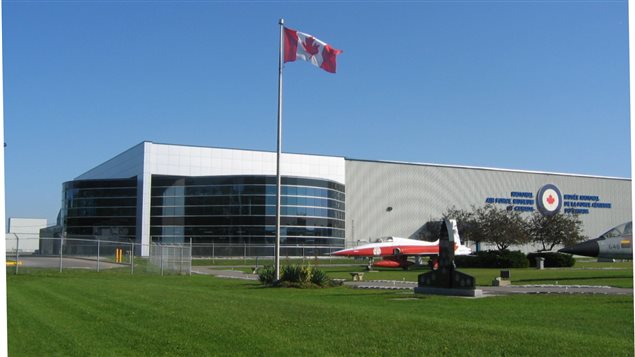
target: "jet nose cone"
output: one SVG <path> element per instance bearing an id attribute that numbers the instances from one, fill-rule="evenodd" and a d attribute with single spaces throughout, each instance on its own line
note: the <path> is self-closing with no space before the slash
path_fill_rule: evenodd
<path id="1" fill-rule="evenodd" d="M 599 246 L 596 241 L 590 240 L 592 241 L 586 241 L 571 247 L 567 247 L 559 250 L 559 252 L 567 253 L 577 255 L 592 257 L 597 257 L 599 254 Z"/>

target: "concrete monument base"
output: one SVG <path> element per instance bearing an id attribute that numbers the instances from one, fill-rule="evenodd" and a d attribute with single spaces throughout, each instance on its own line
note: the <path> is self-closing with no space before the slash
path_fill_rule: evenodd
<path id="1" fill-rule="evenodd" d="M 498 277 L 492 281 L 492 286 L 503 286 L 501 287 L 507 286 L 511 286 L 511 282 L 510 280 L 502 279 L 499 277 Z"/>
<path id="2" fill-rule="evenodd" d="M 415 287 L 414 290 L 415 295 L 419 294 L 428 295 L 435 295 L 454 296 L 477 297 L 482 297 L 483 293 L 481 289 L 470 289 L 450 288 L 428 287 Z"/>

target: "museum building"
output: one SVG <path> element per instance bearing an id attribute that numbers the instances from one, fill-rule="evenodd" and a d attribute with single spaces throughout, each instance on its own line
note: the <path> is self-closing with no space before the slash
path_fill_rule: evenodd
<path id="1" fill-rule="evenodd" d="M 382 237 L 393 236 L 422 239 L 426 223 L 439 219 L 448 208 L 469 209 L 489 204 L 528 214 L 537 211 L 547 214 L 558 212 L 578 214 L 583 223 L 585 235 L 592 238 L 615 226 L 631 220 L 631 179 L 445 165 L 358 160 L 341 157 L 284 153 L 281 159 L 282 188 L 281 205 L 281 255 L 326 255 L 330 252 Z M 139 255 L 147 255 L 150 243 L 191 243 L 200 250 L 193 255 L 206 255 L 203 249 L 216 248 L 214 255 L 272 255 L 275 238 L 276 184 L 276 152 L 162 144 L 143 142 L 64 184 L 60 221 L 64 237 L 112 240 L 140 243 Z"/>

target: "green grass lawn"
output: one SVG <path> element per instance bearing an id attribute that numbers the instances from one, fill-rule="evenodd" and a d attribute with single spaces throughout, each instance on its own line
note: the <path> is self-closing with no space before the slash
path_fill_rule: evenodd
<path id="1" fill-rule="evenodd" d="M 518 295 L 476 299 L 431 296 L 416 299 L 412 293 L 388 291 L 359 290 L 343 287 L 324 289 L 294 289 L 264 288 L 255 282 L 219 279 L 208 276 L 160 276 L 137 273 L 131 275 L 127 270 L 102 272 L 70 271 L 60 272 L 36 272 L 26 275 L 7 275 L 9 350 L 11 356 L 213 356 L 304 355 L 327 356 L 351 355 L 458 356 L 561 356 L 633 356 L 633 296 Z"/>
<path id="2" fill-rule="evenodd" d="M 535 285 L 546 284 L 569 285 L 589 285 L 610 286 L 624 288 L 633 288 L 633 266 L 631 262 L 599 263 L 595 261 L 584 260 L 577 262 L 573 268 L 550 268 L 539 270 L 534 268 L 510 269 L 512 284 L 517 285 Z M 364 280 L 394 280 L 417 281 L 417 275 L 430 270 L 426 267 L 412 267 L 408 272 L 401 269 L 381 268 L 376 268 L 371 272 L 366 272 L 366 264 L 351 260 L 341 259 L 333 263 L 341 266 L 331 266 L 329 261 L 322 260 L 318 261 L 312 260 L 306 261 L 325 271 L 333 278 L 351 280 L 350 272 L 365 272 Z M 463 272 L 474 276 L 478 286 L 491 286 L 494 279 L 500 275 L 500 269 L 458 268 Z M 293 264 L 301 264 L 302 260 L 283 260 L 280 265 Z M 218 267 L 236 265 L 240 266 L 239 261 L 233 260 L 234 264 L 225 261 Z M 234 268 L 246 272 L 252 272 L 251 266 L 243 268 Z M 273 264 L 270 262 L 259 265 Z"/>
<path id="3" fill-rule="evenodd" d="M 269 265 L 273 265 L 275 261 L 271 258 L 264 258 L 260 259 L 250 258 L 241 259 L 231 258 L 218 258 L 214 259 L 208 258 L 210 259 L 192 259 L 192 266 L 232 266 L 243 265 L 256 266 L 256 262 L 258 266 Z M 302 264 L 307 263 L 316 264 L 360 264 L 360 261 L 355 262 L 355 259 L 337 257 L 333 258 L 323 258 L 317 259 L 309 257 L 304 259 L 298 258 L 289 259 L 291 258 L 281 258 L 281 264 Z"/>
<path id="4" fill-rule="evenodd" d="M 590 269 L 558 268 L 539 270 L 532 268 L 510 270 L 512 285 L 532 285 L 547 284 L 570 285 L 595 285 L 628 288 L 633 288 L 633 269 L 620 269 L 602 270 Z M 414 269 L 406 271 L 398 269 L 387 269 L 377 268 L 372 272 L 366 272 L 364 278 L 366 280 L 394 280 L 417 281 L 417 275 L 430 270 L 426 268 Z M 494 269 L 465 268 L 459 270 L 475 277 L 478 286 L 491 286 L 494 279 L 500 275 L 500 270 Z M 356 266 L 352 267 L 322 267 L 333 278 L 351 279 L 350 272 L 364 272 L 364 267 Z"/>

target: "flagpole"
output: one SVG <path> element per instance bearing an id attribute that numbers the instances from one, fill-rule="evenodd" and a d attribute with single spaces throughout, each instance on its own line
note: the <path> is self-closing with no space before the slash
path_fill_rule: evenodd
<path id="1" fill-rule="evenodd" d="M 281 174 L 280 165 L 282 149 L 282 79 L 283 51 L 284 19 L 279 19 L 280 31 L 280 40 L 278 78 L 278 105 L 277 128 L 277 145 L 276 168 L 277 185 L 276 204 L 276 227 L 275 250 L 274 255 L 276 280 L 280 280 L 280 238 L 281 194 Z"/>

